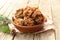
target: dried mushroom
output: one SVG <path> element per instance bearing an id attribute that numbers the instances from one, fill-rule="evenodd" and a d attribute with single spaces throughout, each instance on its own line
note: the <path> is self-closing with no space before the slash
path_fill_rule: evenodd
<path id="1" fill-rule="evenodd" d="M 23 9 L 20 9 L 16 11 L 15 16 L 17 18 L 23 18 Z"/>
<path id="2" fill-rule="evenodd" d="M 33 19 L 34 18 L 38 15 L 41 15 L 41 11 L 40 13 L 39 9 L 36 9 L 32 15 Z"/>
<path id="3" fill-rule="evenodd" d="M 15 19 L 14 22 L 15 23 L 19 25 L 23 25 L 24 22 L 23 19 Z"/>
<path id="4" fill-rule="evenodd" d="M 16 24 L 26 26 L 31 26 L 40 24 L 44 22 L 43 19 L 44 21 L 44 17 L 38 8 L 34 7 L 25 7 L 27 8 L 20 9 L 16 11 L 15 16 L 16 19 L 14 21 Z"/>
<path id="5" fill-rule="evenodd" d="M 24 22 L 25 25 L 34 25 L 34 22 L 32 18 L 29 18 L 25 17 Z"/>

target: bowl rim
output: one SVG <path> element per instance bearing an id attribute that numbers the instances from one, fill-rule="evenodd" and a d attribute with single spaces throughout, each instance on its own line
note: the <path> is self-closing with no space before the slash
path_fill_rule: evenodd
<path id="1" fill-rule="evenodd" d="M 17 24 L 13 22 L 13 18 L 15 17 L 12 17 L 12 24 L 16 26 L 27 28 L 30 28 L 38 26 L 44 26 L 45 20 L 45 16 L 44 18 L 44 22 L 41 24 L 30 26 L 22 26 Z"/>

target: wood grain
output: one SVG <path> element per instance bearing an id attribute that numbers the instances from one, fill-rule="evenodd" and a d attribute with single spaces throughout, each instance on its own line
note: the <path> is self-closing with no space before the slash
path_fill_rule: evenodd
<path id="1" fill-rule="evenodd" d="M 55 40 L 54 33 L 54 31 L 52 30 L 50 30 L 39 34 L 37 34 L 33 37 L 35 37 L 34 40 Z"/>
<path id="2" fill-rule="evenodd" d="M 1 32 L 0 33 L 0 40 L 3 40 L 5 36 L 5 34 Z"/>
<path id="3" fill-rule="evenodd" d="M 52 19 L 52 12 L 53 12 L 53 16 L 55 16 L 56 18 L 53 17 L 54 19 L 53 21 L 54 21 L 54 23 L 57 23 L 57 20 L 55 19 L 58 18 L 58 20 L 59 20 L 59 16 L 58 17 L 56 17 L 58 12 L 60 11 L 58 9 L 60 8 L 58 7 L 58 9 L 57 9 L 57 7 L 56 7 L 56 10 L 53 9 L 55 8 L 55 4 L 56 4 L 56 6 L 57 6 L 57 4 L 59 4 L 59 2 L 57 1 L 57 4 L 54 2 L 54 0 L 52 1 L 51 0 L 34 0 L 32 1 L 32 0 L 7 0 L 7 1 L 6 0 L 3 0 L 2 1 L 0 0 L 0 4 L 1 6 L 0 7 L 1 8 L 0 11 L 3 14 L 3 16 L 7 16 L 8 18 L 11 19 L 13 15 L 15 13 L 17 9 L 22 8 L 27 6 L 35 6 L 35 7 L 39 7 L 40 10 L 41 10 L 42 13 L 47 16 L 49 16 Z M 14 39 L 14 40 L 55 40 L 54 31 L 48 31 L 49 32 L 41 33 L 41 34 L 36 34 L 36 35 L 33 35 L 33 34 L 20 34 L 18 33 Z M 0 40 L 12 40 L 12 36 L 10 34 L 5 34 L 0 32 Z M 51 3 L 52 3 L 52 10 L 51 10 Z M 56 32 L 59 34 L 59 31 Z M 59 24 L 59 21 L 58 21 L 58 24 Z M 55 15 L 54 13 L 56 13 Z M 59 36 L 58 39 L 59 39 Z M 4 5 L 4 4 L 6 4 Z M 58 27 L 58 28 L 60 28 Z M 55 0 L 56 1 L 56 0 Z M 4 1 L 4 2 L 3 2 Z M 3 2 L 3 3 L 2 3 Z M 53 3 L 52 2 L 53 2 Z M 2 6 L 3 6 L 3 7 Z M 58 26 L 58 25 L 57 25 Z"/>
<path id="4" fill-rule="evenodd" d="M 60 0 L 51 0 L 52 7 L 53 19 L 54 23 L 56 27 L 56 40 L 60 40 Z"/>
<path id="5" fill-rule="evenodd" d="M 16 40 L 33 40 L 33 34 L 17 34 L 17 36 L 13 39 Z"/>
<path id="6" fill-rule="evenodd" d="M 51 1 L 49 0 L 40 0 L 39 9 L 41 10 L 42 14 L 43 14 L 48 17 L 51 18 L 52 21 L 52 19 L 51 8 Z M 52 31 L 49 32 L 38 34 L 35 36 L 34 40 L 55 40 L 55 38 L 54 31 L 50 32 Z M 50 36 L 50 34 L 51 34 L 51 35 Z"/>

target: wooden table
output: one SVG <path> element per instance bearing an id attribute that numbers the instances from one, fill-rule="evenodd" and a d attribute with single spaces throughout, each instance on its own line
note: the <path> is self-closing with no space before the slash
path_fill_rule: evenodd
<path id="1" fill-rule="evenodd" d="M 36 7 L 39 7 L 42 13 L 48 16 L 52 17 L 52 20 L 53 20 L 54 24 L 56 26 L 56 29 L 55 32 L 53 30 L 47 31 L 43 33 L 37 34 L 36 35 L 33 35 L 33 34 L 19 34 L 18 32 L 17 36 L 14 38 L 14 40 L 60 40 L 60 27 L 59 26 L 60 26 L 59 24 L 60 24 L 60 16 L 59 13 L 60 13 L 60 0 L 0 0 L 0 13 L 3 14 L 3 16 L 6 16 L 11 19 L 12 16 L 16 10 L 20 8 L 26 7 L 28 4 L 29 6 L 36 6 Z M 12 40 L 12 35 L 9 34 L 5 34 L 5 33 L 0 32 L 0 40 Z M 57 32 L 55 33 L 55 32 Z M 56 34 L 56 35 L 55 35 Z"/>

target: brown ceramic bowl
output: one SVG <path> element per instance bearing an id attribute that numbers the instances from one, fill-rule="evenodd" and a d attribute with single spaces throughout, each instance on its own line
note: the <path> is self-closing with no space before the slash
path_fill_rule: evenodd
<path id="1" fill-rule="evenodd" d="M 12 21 L 13 25 L 20 31 L 23 32 L 27 33 L 25 32 L 30 33 L 40 31 L 42 28 L 43 30 L 45 20 L 47 19 L 45 18 L 43 19 L 43 23 L 38 25 L 30 26 L 24 26 L 18 25 L 14 23 L 14 17 L 12 17 Z"/>

